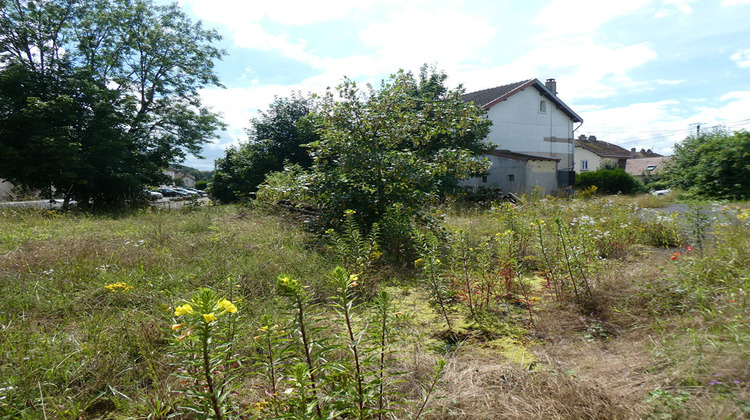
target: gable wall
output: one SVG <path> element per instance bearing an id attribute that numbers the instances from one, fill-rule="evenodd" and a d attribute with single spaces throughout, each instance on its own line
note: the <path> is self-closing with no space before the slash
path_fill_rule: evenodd
<path id="1" fill-rule="evenodd" d="M 561 158 L 558 170 L 572 170 L 573 162 L 573 123 L 565 113 L 557 109 L 551 101 L 543 96 L 534 87 L 529 87 L 524 90 L 497 104 L 489 109 L 487 115 L 493 122 L 488 139 L 499 149 L 506 149 L 515 152 L 550 157 Z M 546 113 L 539 112 L 539 100 L 544 100 L 546 104 Z"/>
<path id="2" fill-rule="evenodd" d="M 602 161 L 602 158 L 596 154 L 586 149 L 579 147 L 575 147 L 575 168 L 576 172 L 596 171 L 599 167 Z M 581 165 L 581 161 L 587 161 L 588 165 L 587 169 L 583 169 Z"/>

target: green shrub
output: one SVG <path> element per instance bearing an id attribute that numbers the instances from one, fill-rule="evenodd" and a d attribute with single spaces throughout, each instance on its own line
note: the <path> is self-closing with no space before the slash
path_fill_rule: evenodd
<path id="1" fill-rule="evenodd" d="M 597 171 L 580 173 L 576 175 L 576 186 L 581 189 L 588 188 L 592 186 L 596 186 L 598 192 L 606 194 L 615 194 L 619 193 L 628 194 L 634 194 L 644 191 L 644 187 L 641 182 L 621 169 L 602 169 Z"/>

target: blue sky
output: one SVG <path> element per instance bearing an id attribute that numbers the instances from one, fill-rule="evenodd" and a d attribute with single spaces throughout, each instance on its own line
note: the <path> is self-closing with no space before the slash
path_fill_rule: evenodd
<path id="1" fill-rule="evenodd" d="M 576 134 L 593 135 L 626 148 L 648 148 L 669 155 L 674 144 L 693 132 L 699 122 L 702 131 L 721 124 L 732 130 L 750 129 L 750 0 L 631 0 L 627 1 L 577 0 L 518 1 L 504 0 L 274 0 L 181 0 L 180 5 L 191 16 L 223 34 L 222 46 L 229 53 L 216 69 L 226 88 L 201 90 L 204 102 L 223 114 L 228 127 L 219 140 L 204 149 L 205 160 L 188 159 L 186 164 L 204 170 L 213 168 L 213 159 L 220 157 L 227 146 L 246 141 L 245 127 L 278 96 L 288 96 L 292 91 L 321 92 L 340 83 L 343 77 L 376 84 L 399 69 L 416 71 L 426 62 L 448 73 L 450 86 L 463 85 L 469 92 L 532 78 L 557 78 L 559 97 L 585 120 Z"/>

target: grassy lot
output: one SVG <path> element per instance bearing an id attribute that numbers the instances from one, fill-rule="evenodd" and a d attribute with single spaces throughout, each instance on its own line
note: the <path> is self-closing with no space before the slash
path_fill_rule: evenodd
<path id="1" fill-rule="evenodd" d="M 323 242 L 304 231 L 301 216 L 230 206 L 191 207 L 176 211 L 147 211 L 108 217 L 38 211 L 0 210 L 0 418 L 207 418 L 206 412 L 229 418 L 314 417 L 319 414 L 344 418 L 737 418 L 750 415 L 750 332 L 747 291 L 750 286 L 750 219 L 747 209 L 736 203 L 709 214 L 697 204 L 684 216 L 642 213 L 640 207 L 663 207 L 665 199 L 644 197 L 639 199 L 535 200 L 519 206 L 499 205 L 490 209 L 434 209 L 444 216 L 444 230 L 435 238 L 425 235 L 413 260 L 393 264 L 398 259 L 352 232 Z M 206 377 L 222 400 L 211 402 Z M 203 297 L 212 302 L 199 311 Z M 202 317 L 214 310 L 217 320 Z M 211 296 L 197 294 L 207 286 Z M 351 272 L 333 270 L 339 264 Z"/>

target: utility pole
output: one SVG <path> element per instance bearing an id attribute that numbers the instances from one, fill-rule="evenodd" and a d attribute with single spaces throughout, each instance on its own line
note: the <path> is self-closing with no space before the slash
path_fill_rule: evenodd
<path id="1" fill-rule="evenodd" d="M 697 123 L 693 123 L 689 125 L 695 125 L 696 127 L 696 138 L 700 137 L 700 128 L 703 123 L 699 123 L 701 122 Z"/>

